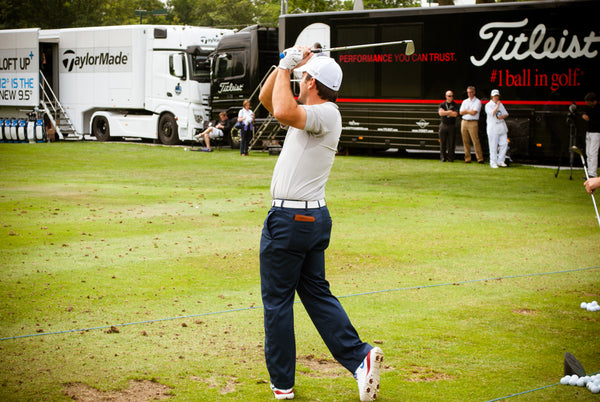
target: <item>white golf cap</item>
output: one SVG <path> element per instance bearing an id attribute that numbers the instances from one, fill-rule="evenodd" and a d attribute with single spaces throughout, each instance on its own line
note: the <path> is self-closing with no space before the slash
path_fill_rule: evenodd
<path id="1" fill-rule="evenodd" d="M 495 89 L 491 91 L 491 97 L 496 96 L 500 96 L 500 94 L 499 90 Z"/>
<path id="2" fill-rule="evenodd" d="M 335 60 L 329 57 L 315 57 L 314 56 L 304 65 L 294 70 L 295 71 L 302 72 L 306 71 L 308 74 L 327 87 L 335 91 L 338 91 L 341 85 L 343 74 L 340 66 L 335 61 Z"/>

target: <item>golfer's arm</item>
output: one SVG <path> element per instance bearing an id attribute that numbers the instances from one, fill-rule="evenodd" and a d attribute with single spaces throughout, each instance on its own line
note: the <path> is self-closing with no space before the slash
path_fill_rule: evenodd
<path id="1" fill-rule="evenodd" d="M 281 124 L 291 126 L 300 129 L 304 129 L 306 122 L 306 112 L 304 108 L 298 105 L 292 93 L 290 81 L 290 71 L 278 68 L 276 72 L 277 76 L 274 84 L 272 100 L 273 106 L 273 115 Z"/>

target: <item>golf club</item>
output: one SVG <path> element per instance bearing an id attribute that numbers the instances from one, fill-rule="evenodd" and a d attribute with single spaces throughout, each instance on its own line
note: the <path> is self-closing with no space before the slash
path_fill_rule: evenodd
<path id="1" fill-rule="evenodd" d="M 582 163 L 584 168 L 586 179 L 590 180 L 589 179 L 589 177 L 586 164 L 585 159 L 581 150 L 576 146 L 572 146 L 571 150 L 576 153 L 580 155 Z M 600 227 L 600 217 L 595 200 L 594 194 L 592 193 L 591 195 L 596 215 Z"/>
<path id="2" fill-rule="evenodd" d="M 405 51 L 405 55 L 411 55 L 415 53 L 415 48 L 413 40 L 400 40 L 402 41 L 397 41 L 377 43 L 337 47 L 326 49 L 311 49 L 312 54 L 313 53 L 334 52 L 338 51 L 349 50 L 363 48 L 385 46 L 396 45 L 406 43 L 407 45 Z M 285 50 L 280 54 L 280 58 L 285 57 Z"/>
<path id="3" fill-rule="evenodd" d="M 316 53 L 327 52 L 331 52 L 355 49 L 373 47 L 394 45 L 406 43 L 407 44 L 405 52 L 406 55 L 410 55 L 414 54 L 415 50 L 414 42 L 411 40 L 400 40 L 402 41 L 397 41 L 377 43 L 372 44 L 354 45 L 338 47 L 327 49 L 312 49 L 311 52 Z"/>

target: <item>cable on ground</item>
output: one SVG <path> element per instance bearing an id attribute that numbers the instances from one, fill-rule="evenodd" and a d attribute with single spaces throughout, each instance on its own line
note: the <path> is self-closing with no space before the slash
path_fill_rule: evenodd
<path id="1" fill-rule="evenodd" d="M 226 310 L 189 315 L 164 318 L 134 322 L 79 329 L 75 329 L 51 332 L 30 334 L 10 337 L 0 338 L 1 341 L 43 336 L 62 334 L 77 332 L 86 332 L 94 330 L 110 329 L 112 327 L 121 327 L 167 321 L 192 318 L 251 310 L 262 308 L 264 306 L 254 306 L 252 307 Z M 497 280 L 509 279 L 557 274 L 591 270 L 600 268 L 599 265 L 594 267 L 581 268 L 566 270 L 528 274 L 514 275 L 481 279 L 468 280 L 457 282 L 406 287 L 366 292 L 336 297 L 340 298 L 345 298 L 361 296 L 382 293 L 403 291 L 457 285 Z M 296 301 L 294 304 L 300 303 L 300 301 Z"/>

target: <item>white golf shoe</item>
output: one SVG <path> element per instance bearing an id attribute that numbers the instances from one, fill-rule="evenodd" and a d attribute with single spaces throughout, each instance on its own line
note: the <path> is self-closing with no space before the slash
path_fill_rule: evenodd
<path id="1" fill-rule="evenodd" d="M 273 392 L 275 398 L 279 400 L 289 400 L 294 399 L 294 395 L 293 388 L 287 389 L 285 390 L 276 388 L 272 383 L 270 387 Z"/>
<path id="2" fill-rule="evenodd" d="M 360 401 L 373 401 L 376 399 L 380 386 L 380 375 L 381 365 L 383 361 L 383 352 L 379 347 L 375 347 L 369 351 L 369 352 L 354 374 L 359 389 Z"/>

